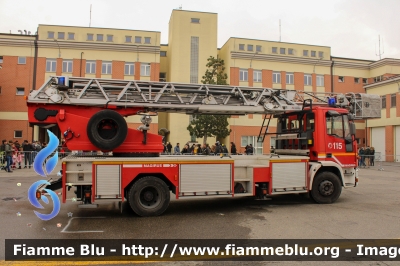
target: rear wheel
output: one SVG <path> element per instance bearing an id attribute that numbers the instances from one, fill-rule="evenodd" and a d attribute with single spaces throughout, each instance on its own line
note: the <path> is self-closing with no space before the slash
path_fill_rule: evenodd
<path id="1" fill-rule="evenodd" d="M 156 216 L 160 215 L 167 209 L 169 205 L 170 197 L 169 189 L 165 182 L 159 178 L 152 176 L 147 176 L 140 179 L 134 183 L 129 191 L 129 197 L 128 201 L 132 209 L 137 215 L 142 216 Z"/>
<path id="2" fill-rule="evenodd" d="M 313 183 L 312 189 L 310 193 L 311 198 L 317 203 L 326 204 L 335 202 L 339 197 L 341 193 L 342 187 L 341 183 L 338 177 L 334 174 L 330 172 L 322 172 L 315 177 Z"/>

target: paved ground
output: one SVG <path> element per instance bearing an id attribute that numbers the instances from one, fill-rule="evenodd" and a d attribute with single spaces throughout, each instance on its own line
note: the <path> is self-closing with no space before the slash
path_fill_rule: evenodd
<path id="1" fill-rule="evenodd" d="M 77 202 L 62 204 L 59 216 L 49 221 L 42 221 L 35 216 L 34 211 L 27 198 L 27 190 L 34 181 L 41 179 L 32 169 L 16 170 L 12 173 L 0 172 L 0 189 L 1 193 L 0 208 L 0 233 L 2 240 L 0 244 L 0 264 L 4 257 L 4 239 L 171 239 L 339 239 L 400 239 L 400 190 L 399 181 L 400 163 L 383 163 L 382 167 L 377 166 L 367 169 L 360 169 L 360 182 L 358 187 L 344 190 L 336 204 L 324 205 L 315 204 L 309 199 L 299 195 L 279 196 L 267 201 L 258 201 L 251 198 L 224 199 L 172 200 L 168 209 L 162 216 L 144 218 L 138 217 L 125 205 L 122 214 L 116 204 L 106 204 L 97 209 L 85 210 L 76 208 Z M 392 265 L 389 263 L 373 262 L 367 265 Z M 201 262 L 193 262 L 192 265 L 210 264 Z M 73 194 L 68 194 L 68 198 L 72 198 Z M 68 217 L 68 213 L 72 213 L 72 217 Z"/>

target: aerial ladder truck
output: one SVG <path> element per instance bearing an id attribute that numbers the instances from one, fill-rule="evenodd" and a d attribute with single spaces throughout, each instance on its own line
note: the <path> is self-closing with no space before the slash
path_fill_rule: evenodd
<path id="1" fill-rule="evenodd" d="M 139 81 L 53 76 L 40 89 L 31 91 L 27 99 L 29 124 L 39 126 L 58 125 L 64 137 L 69 150 L 76 150 L 113 152 L 111 156 L 88 156 L 70 155 L 62 160 L 62 178 L 47 187 L 53 189 L 62 189 L 62 202 L 66 202 L 67 190 L 74 186 L 77 200 L 82 202 L 77 206 L 83 208 L 96 207 L 99 203 L 112 201 L 127 202 L 138 216 L 156 216 L 162 214 L 168 207 L 171 195 L 177 198 L 232 197 L 254 196 L 260 198 L 283 194 L 308 194 L 317 203 L 334 203 L 339 197 L 343 188 L 355 187 L 358 183 L 356 129 L 354 121 L 358 119 L 379 118 L 381 113 L 380 96 L 360 93 L 321 93 L 279 89 L 206 84 L 188 84 L 168 82 Z M 273 135 L 276 141 L 268 155 L 193 156 L 177 155 L 160 155 L 163 151 L 162 136 L 147 132 L 153 116 L 160 112 L 173 113 L 227 115 L 261 114 L 265 116 L 258 138 L 262 142 L 267 135 Z M 141 115 L 142 126 L 137 129 L 128 128 L 125 116 Z M 276 122 L 276 132 L 270 132 L 271 121 Z M 234 190 L 239 185 L 240 189 Z"/>

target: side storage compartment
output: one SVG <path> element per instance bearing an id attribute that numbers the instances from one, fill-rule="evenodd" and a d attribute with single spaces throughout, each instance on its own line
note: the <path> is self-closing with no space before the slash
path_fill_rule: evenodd
<path id="1" fill-rule="evenodd" d="M 231 195 L 233 191 L 232 190 L 232 164 L 180 164 L 180 175 L 179 182 L 180 190 L 179 195 L 180 197 L 191 196 L 224 195 Z"/>
<path id="2" fill-rule="evenodd" d="M 307 192 L 307 162 L 275 162 L 271 164 L 272 188 L 272 194 L 283 194 L 298 193 Z"/>
<path id="3" fill-rule="evenodd" d="M 112 199 L 121 198 L 121 165 L 96 165 L 96 172 L 95 197 L 99 199 L 107 198 Z"/>

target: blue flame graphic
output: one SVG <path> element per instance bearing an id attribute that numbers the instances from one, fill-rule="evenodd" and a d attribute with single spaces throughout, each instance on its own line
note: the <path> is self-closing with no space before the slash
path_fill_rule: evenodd
<path id="1" fill-rule="evenodd" d="M 33 166 L 35 172 L 40 175 L 44 177 L 45 177 L 54 170 L 58 162 L 58 153 L 57 149 L 59 144 L 59 140 L 58 139 L 51 131 L 47 130 L 48 135 L 50 140 L 46 148 L 42 149 L 37 155 L 35 158 Z M 45 166 L 46 170 L 44 172 L 43 165 L 47 157 L 55 150 L 55 154 L 47 160 L 47 162 Z"/>
<path id="2" fill-rule="evenodd" d="M 56 166 L 58 162 L 58 154 L 57 150 L 59 143 L 58 139 L 51 131 L 47 130 L 49 138 L 49 142 L 46 148 L 42 149 L 35 158 L 33 165 L 34 171 L 41 176 L 45 177 L 53 171 Z M 53 202 L 53 211 L 49 214 L 42 214 L 36 211 L 34 211 L 38 218 L 46 221 L 51 219 L 58 215 L 60 208 L 60 201 L 57 195 L 54 191 L 48 189 L 44 189 L 50 196 Z M 46 184 L 46 185 L 50 185 L 49 181 L 43 180 L 39 180 L 31 185 L 28 191 L 28 198 L 31 204 L 37 208 L 41 209 L 45 208 L 41 205 L 36 197 L 36 192 L 39 186 Z M 49 204 L 49 200 L 45 195 L 41 195 L 41 199 L 44 203 Z M 55 150 L 55 154 L 51 157 L 48 157 L 54 152 Z M 46 164 L 45 162 L 46 158 L 48 158 Z"/>
<path id="3" fill-rule="evenodd" d="M 60 201 L 57 195 L 54 191 L 48 189 L 44 189 L 50 196 L 53 202 L 53 209 L 51 213 L 49 214 L 42 214 L 36 211 L 33 212 L 37 215 L 38 219 L 39 218 L 46 221 L 51 219 L 58 215 L 58 214 L 60 210 Z M 45 184 L 49 185 L 50 183 L 45 180 L 40 180 L 32 184 L 28 191 L 28 198 L 30 202 L 33 206 L 37 208 L 42 209 L 44 208 L 39 202 L 36 197 L 36 192 L 39 186 Z M 48 198 L 44 195 L 41 195 L 41 199 L 42 199 L 44 203 L 48 204 L 49 202 Z"/>

